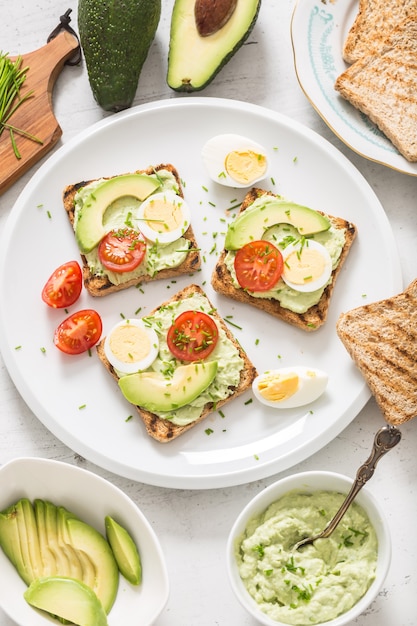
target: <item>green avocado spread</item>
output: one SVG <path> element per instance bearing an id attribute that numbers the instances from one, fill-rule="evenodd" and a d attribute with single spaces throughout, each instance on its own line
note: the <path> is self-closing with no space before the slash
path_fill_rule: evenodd
<path id="1" fill-rule="evenodd" d="M 227 336 L 223 329 L 218 326 L 219 338 L 215 348 L 207 360 L 216 361 L 218 365 L 216 375 L 211 384 L 194 400 L 186 405 L 168 412 L 152 411 L 162 419 L 167 419 L 180 426 L 186 425 L 198 419 L 207 403 L 216 403 L 226 398 L 232 394 L 235 387 L 239 385 L 241 372 L 244 367 L 244 363 L 237 348 Z M 178 301 L 173 302 L 161 307 L 152 315 L 142 319 L 157 332 L 159 337 L 159 353 L 149 370 L 163 374 L 168 384 L 175 370 L 181 362 L 176 360 L 168 347 L 166 338 L 168 330 L 177 316 L 186 311 L 193 310 L 203 311 L 209 315 L 212 310 L 209 301 L 202 294 L 196 293 L 189 297 Z"/>
<path id="2" fill-rule="evenodd" d="M 310 493 L 291 491 L 272 504 L 258 517 L 250 521 L 235 547 L 240 576 L 247 590 L 264 613 L 274 620 L 293 625 L 302 626 L 325 623 L 348 611 L 365 594 L 375 577 L 377 557 L 377 535 L 364 509 L 354 502 L 329 538 L 321 539 L 296 551 L 291 548 L 302 538 L 316 534 L 322 530 L 340 507 L 346 496 L 332 491 L 319 491 Z"/>
<path id="3" fill-rule="evenodd" d="M 288 285 L 280 278 L 276 285 L 270 290 L 262 292 L 248 292 L 252 297 L 278 300 L 281 306 L 298 314 L 304 313 L 311 307 L 318 303 L 327 285 L 317 290 L 310 292 L 297 291 Z M 317 233 L 308 237 L 323 245 L 328 251 L 332 260 L 333 271 L 338 265 L 345 242 L 345 229 L 338 229 L 332 226 L 328 230 Z M 289 224 L 277 224 L 266 230 L 262 238 L 272 243 L 281 250 L 291 243 L 300 239 L 300 234 L 296 228 Z M 237 290 L 241 288 L 237 280 L 234 265 L 236 251 L 228 251 L 225 259 L 225 263 L 231 275 L 233 284 Z M 273 198 L 269 199 L 262 196 L 244 211 L 256 211 L 261 204 L 265 205 L 273 202 Z M 327 284 L 331 283 L 331 276 Z"/>
<path id="4" fill-rule="evenodd" d="M 136 277 L 139 282 L 141 277 L 148 275 L 152 276 L 162 269 L 178 267 L 186 259 L 191 242 L 183 237 L 167 245 L 163 245 L 155 243 L 147 245 L 145 258 L 136 269 L 130 272 L 116 273 L 104 268 L 99 259 L 97 247 L 85 255 L 92 274 L 97 276 L 106 275 L 111 283 L 116 285 L 127 282 Z M 103 223 L 106 232 L 132 226 L 141 202 L 132 196 L 124 196 L 113 202 L 106 210 L 104 214 Z M 74 231 L 84 202 L 95 188 L 103 181 L 101 179 L 79 189 L 75 197 Z M 160 180 L 161 186 L 157 189 L 158 193 L 169 190 L 178 191 L 176 180 L 172 173 L 166 170 L 160 170 L 157 174 L 149 176 Z"/>

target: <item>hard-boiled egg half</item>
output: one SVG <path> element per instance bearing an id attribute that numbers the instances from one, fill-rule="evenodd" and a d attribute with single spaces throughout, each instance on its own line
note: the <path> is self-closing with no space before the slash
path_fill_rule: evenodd
<path id="1" fill-rule="evenodd" d="M 152 364 L 158 355 L 159 349 L 159 339 L 155 330 L 149 327 L 140 319 L 124 319 L 114 326 L 107 335 L 104 344 L 104 350 L 106 358 L 117 371 L 123 374 L 129 374 L 145 370 Z"/>
<path id="2" fill-rule="evenodd" d="M 257 376 L 254 380 L 252 386 L 255 397 L 262 403 L 270 407 L 286 409 L 303 406 L 312 402 L 321 396 L 327 386 L 328 380 L 328 375 L 324 372 L 318 369 L 301 366 L 294 366 L 267 371 Z"/>
<path id="3" fill-rule="evenodd" d="M 332 272 L 332 261 L 328 250 L 321 244 L 311 239 L 302 239 L 294 243 L 289 244 L 282 252 L 284 264 L 283 269 L 282 278 L 289 287 L 301 292 L 311 292 L 322 288 L 328 281 Z"/>
<path id="4" fill-rule="evenodd" d="M 212 180 L 222 185 L 241 188 L 248 187 L 266 177 L 268 169 L 268 159 L 267 152 L 264 147 L 248 138 L 235 134 L 222 134 L 214 137 L 207 141 L 202 150 L 202 158 L 208 174 Z"/>
<path id="5" fill-rule="evenodd" d="M 182 197 L 178 195 L 173 191 L 166 191 L 158 193 L 152 194 L 139 207 L 136 218 L 138 228 L 147 240 L 161 244 L 168 244 L 178 239 L 184 235 L 190 224 L 191 218 L 190 208 Z"/>

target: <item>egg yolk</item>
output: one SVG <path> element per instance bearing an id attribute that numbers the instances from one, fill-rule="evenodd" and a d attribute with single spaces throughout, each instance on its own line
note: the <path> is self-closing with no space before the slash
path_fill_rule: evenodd
<path id="1" fill-rule="evenodd" d="M 318 250 L 310 248 L 307 245 L 302 247 L 300 251 L 293 251 L 286 259 L 284 269 L 286 279 L 295 284 L 302 285 L 318 279 L 323 273 L 326 267 L 325 260 Z"/>
<path id="2" fill-rule="evenodd" d="M 109 344 L 111 351 L 118 360 L 124 363 L 133 363 L 140 362 L 149 354 L 151 347 L 150 339 L 146 331 L 132 324 L 125 324 L 115 328 L 110 337 Z"/>
<path id="3" fill-rule="evenodd" d="M 158 233 L 171 232 L 182 226 L 183 216 L 180 204 L 175 204 L 167 199 L 160 198 L 160 199 L 151 200 L 144 210 L 144 217 L 147 221 L 147 225 L 153 230 Z"/>
<path id="4" fill-rule="evenodd" d="M 298 375 L 294 373 L 284 374 L 278 374 L 276 373 L 269 376 L 265 376 L 259 381 L 258 386 L 259 393 L 267 400 L 273 402 L 280 402 L 292 396 L 298 389 L 299 383 L 299 379 Z"/>
<path id="5" fill-rule="evenodd" d="M 239 151 L 235 150 L 227 154 L 225 161 L 225 167 L 227 172 L 231 178 L 240 184 L 249 184 L 254 180 L 263 176 L 267 168 L 267 161 L 265 155 L 257 153 L 251 150 Z"/>

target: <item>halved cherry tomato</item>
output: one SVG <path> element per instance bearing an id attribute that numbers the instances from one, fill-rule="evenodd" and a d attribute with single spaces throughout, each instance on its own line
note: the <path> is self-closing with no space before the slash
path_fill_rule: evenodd
<path id="1" fill-rule="evenodd" d="M 256 292 L 268 291 L 278 282 L 283 270 L 283 260 L 281 252 L 270 242 L 263 240 L 250 242 L 237 251 L 234 262 L 236 276 L 240 286 L 244 289 Z"/>
<path id="2" fill-rule="evenodd" d="M 92 347 L 99 341 L 102 331 L 102 321 L 98 313 L 91 309 L 85 309 L 74 313 L 64 320 L 57 328 L 54 335 L 54 343 L 61 351 L 72 355 L 79 354 L 86 351 Z"/>
<path id="3" fill-rule="evenodd" d="M 142 261 L 145 255 L 146 249 L 146 244 L 137 231 L 129 228 L 123 228 L 121 229 L 113 230 L 106 234 L 100 242 L 98 249 L 98 254 L 100 261 L 105 268 L 116 273 L 122 273 L 134 270 Z"/>
<path id="4" fill-rule="evenodd" d="M 175 319 L 173 325 L 168 329 L 167 340 L 168 348 L 176 358 L 185 361 L 195 361 L 205 359 L 214 349 L 218 340 L 218 330 L 215 320 L 204 312 L 198 311 L 190 310 L 182 313 Z"/>
<path id="5" fill-rule="evenodd" d="M 82 271 L 77 261 L 70 261 L 58 267 L 49 278 L 42 291 L 42 300 L 49 306 L 55 308 L 64 308 L 70 306 L 79 298 L 82 288 Z"/>

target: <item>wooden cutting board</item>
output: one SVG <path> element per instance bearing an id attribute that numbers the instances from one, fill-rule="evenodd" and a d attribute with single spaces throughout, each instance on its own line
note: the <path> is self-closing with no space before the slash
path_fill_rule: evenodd
<path id="1" fill-rule="evenodd" d="M 15 132 L 16 144 L 21 155 L 20 159 L 16 158 L 11 143 L 9 133 L 6 128 L 0 136 L 0 195 L 54 146 L 63 133 L 53 112 L 52 101 L 52 93 L 54 85 L 66 61 L 73 55 L 79 44 L 77 38 L 64 29 L 53 39 L 38 50 L 22 55 L 22 63 L 21 68 L 28 67 L 25 81 L 21 89 L 22 96 L 29 91 L 33 90 L 33 96 L 21 105 L 9 120 L 9 123 L 43 140 L 41 145 Z M 17 57 L 10 57 L 13 62 Z"/>

